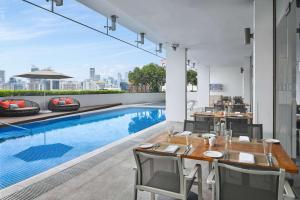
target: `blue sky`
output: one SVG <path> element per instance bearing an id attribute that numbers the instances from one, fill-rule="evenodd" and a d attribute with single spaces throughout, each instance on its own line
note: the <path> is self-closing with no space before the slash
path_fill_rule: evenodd
<path id="1" fill-rule="evenodd" d="M 100 74 L 103 76 L 116 76 L 117 72 L 124 73 L 132 69 L 136 66 L 141 66 L 151 62 L 160 63 L 160 58 L 144 52 L 140 50 L 90 30 L 27 4 L 21 0 L 11 0 L 7 1 L 0 1 L 0 68 L 6 71 L 6 78 L 20 73 L 29 71 L 32 65 L 42 68 L 50 67 L 55 70 L 73 76 L 77 80 L 83 80 L 89 77 L 88 71 L 91 66 L 96 68 L 96 74 Z M 67 0 L 63 7 L 57 8 L 57 12 L 103 30 L 106 23 L 106 18 L 95 12 L 85 7 L 74 0 Z M 117 31 L 110 34 L 135 44 L 136 34 L 118 25 Z M 50 4 L 43 0 L 31 0 L 31 1 L 44 7 L 49 8 Z M 151 50 L 155 49 L 155 45 L 147 40 L 144 45 L 145 49 Z"/>

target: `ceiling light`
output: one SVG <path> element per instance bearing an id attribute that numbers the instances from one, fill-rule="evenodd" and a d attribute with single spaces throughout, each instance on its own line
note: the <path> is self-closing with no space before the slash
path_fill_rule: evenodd
<path id="1" fill-rule="evenodd" d="M 187 66 L 191 65 L 190 64 L 190 60 L 187 60 Z"/>
<path id="2" fill-rule="evenodd" d="M 108 28 L 112 31 L 115 31 L 116 30 L 116 26 L 117 16 L 115 15 L 111 15 L 111 26 Z"/>
<path id="3" fill-rule="evenodd" d="M 136 42 L 140 44 L 144 44 L 145 33 L 140 33 L 140 40 L 136 41 Z"/>
<path id="4" fill-rule="evenodd" d="M 110 20 L 111 18 L 111 24 L 112 25 L 108 26 L 108 21 L 106 26 L 103 27 L 109 29 L 111 31 L 115 31 L 116 29 L 116 24 L 118 16 L 114 15 L 111 15 Z"/>
<path id="5" fill-rule="evenodd" d="M 63 0 L 52 0 L 51 1 L 54 5 L 54 2 L 56 6 L 62 6 L 63 4 Z M 46 0 L 48 3 L 50 0 Z"/>
<path id="6" fill-rule="evenodd" d="M 156 52 L 162 53 L 162 45 L 164 44 L 160 43 L 158 45 L 158 50 L 157 48 Z"/>
<path id="7" fill-rule="evenodd" d="M 179 46 L 179 44 L 172 44 L 172 48 L 175 52 L 176 50 Z"/>
<path id="8" fill-rule="evenodd" d="M 250 44 L 251 40 L 251 37 L 253 39 L 254 38 L 254 34 L 252 32 L 251 34 L 251 29 L 250 28 L 246 28 L 244 29 L 245 39 L 244 37 L 245 41 L 244 40 L 245 45 L 246 45 Z"/>

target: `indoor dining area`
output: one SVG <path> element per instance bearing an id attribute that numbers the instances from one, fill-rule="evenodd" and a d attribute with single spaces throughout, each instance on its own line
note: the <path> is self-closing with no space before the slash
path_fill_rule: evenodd
<path id="1" fill-rule="evenodd" d="M 136 164 L 135 173 L 134 197 L 136 200 L 140 191 L 149 192 L 149 199 L 164 199 L 159 196 L 165 196 L 171 199 L 207 199 L 207 194 L 203 196 L 203 191 L 208 190 L 211 200 L 265 199 L 297 199 L 296 194 L 292 188 L 293 178 L 299 171 L 295 161 L 288 154 L 278 139 L 264 137 L 263 130 L 263 124 L 253 124 L 253 113 L 249 112 L 241 97 L 226 97 L 211 107 L 206 107 L 200 111 L 191 112 L 189 119 L 178 125 L 171 125 L 151 139 L 138 145 L 133 151 Z M 234 106 L 238 105 L 239 110 Z"/>

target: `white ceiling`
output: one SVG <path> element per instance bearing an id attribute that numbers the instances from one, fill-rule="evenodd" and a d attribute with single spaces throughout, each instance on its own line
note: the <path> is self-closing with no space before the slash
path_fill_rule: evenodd
<path id="1" fill-rule="evenodd" d="M 230 66 L 243 66 L 251 53 L 252 45 L 245 46 L 243 43 L 244 37 L 244 27 L 253 27 L 253 0 L 97 0 L 76 0 L 108 17 L 114 14 L 119 16 L 118 22 L 136 33 L 145 32 L 147 38 L 156 43 L 163 43 L 168 46 L 174 43 L 179 43 L 181 47 L 188 48 L 188 58 L 201 65 Z"/>

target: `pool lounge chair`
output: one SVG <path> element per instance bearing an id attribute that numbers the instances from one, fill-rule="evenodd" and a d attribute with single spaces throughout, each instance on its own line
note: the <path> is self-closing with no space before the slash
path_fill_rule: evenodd
<path id="1" fill-rule="evenodd" d="M 53 112 L 73 111 L 75 111 L 79 109 L 80 107 L 80 102 L 77 100 L 73 98 L 69 97 L 55 97 L 50 99 L 48 105 L 48 109 Z"/>
<path id="2" fill-rule="evenodd" d="M 39 113 L 40 109 L 39 105 L 35 102 L 27 100 L 21 99 L 5 99 L 0 101 L 0 116 L 8 116 L 12 117 L 17 116 L 23 116 L 34 115 Z"/>

